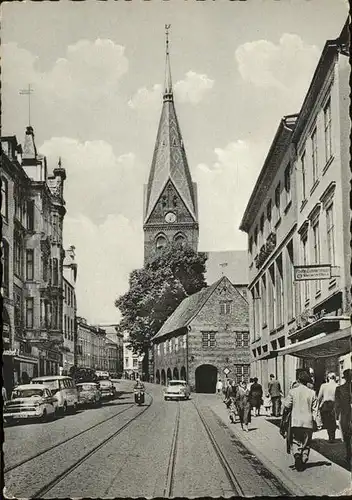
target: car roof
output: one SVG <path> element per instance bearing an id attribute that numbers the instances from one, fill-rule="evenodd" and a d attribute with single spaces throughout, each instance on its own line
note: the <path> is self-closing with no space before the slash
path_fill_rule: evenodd
<path id="1" fill-rule="evenodd" d="M 186 384 L 187 382 L 183 380 L 170 380 L 169 383 L 177 383 Z"/>
<path id="2" fill-rule="evenodd" d="M 33 389 L 33 388 L 40 389 L 49 389 L 50 391 L 50 387 L 45 385 L 46 384 L 23 384 L 15 387 L 14 386 L 14 390 Z"/>
<path id="3" fill-rule="evenodd" d="M 42 376 L 33 378 L 32 381 L 32 382 L 38 380 L 45 381 L 45 380 L 49 381 L 54 380 L 60 380 L 67 379 L 72 380 L 72 377 L 67 376 L 53 375 L 49 375 L 45 376 Z"/>

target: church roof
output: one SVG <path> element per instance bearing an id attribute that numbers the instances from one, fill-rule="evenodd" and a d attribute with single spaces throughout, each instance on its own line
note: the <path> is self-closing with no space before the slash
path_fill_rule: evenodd
<path id="1" fill-rule="evenodd" d="M 197 212 L 195 194 L 182 137 L 178 121 L 174 104 L 168 47 L 168 40 L 167 38 L 166 53 L 166 71 L 165 86 L 162 109 L 154 152 L 146 193 L 145 218 L 145 223 L 150 216 L 168 181 L 170 179 L 184 202 L 191 215 L 197 220 Z"/>
<path id="2" fill-rule="evenodd" d="M 206 303 L 219 284 L 223 281 L 227 281 L 236 289 L 234 286 L 226 276 L 223 276 L 210 286 L 202 289 L 202 290 L 184 299 L 172 314 L 166 321 L 154 337 L 153 340 L 160 338 L 172 332 L 179 330 L 188 326 Z M 244 297 L 240 294 L 238 295 L 242 297 Z"/>

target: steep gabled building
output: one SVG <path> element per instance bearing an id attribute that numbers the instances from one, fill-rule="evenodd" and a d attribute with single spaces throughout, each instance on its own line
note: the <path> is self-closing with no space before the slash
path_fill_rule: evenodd
<path id="1" fill-rule="evenodd" d="M 226 376 L 239 380 L 248 380 L 250 359 L 249 346 L 248 304 L 245 298 L 245 286 L 237 286 L 232 284 L 227 277 L 223 276 L 212 285 L 184 299 L 174 312 L 167 320 L 153 339 L 154 349 L 154 379 L 156 383 L 164 384 L 170 379 L 182 379 L 187 380 L 193 390 L 200 392 L 215 392 L 216 383 L 218 378 L 225 380 Z"/>
<path id="2" fill-rule="evenodd" d="M 148 183 L 144 189 L 144 257 L 145 263 L 168 243 L 174 241 L 188 244 L 197 252 L 198 244 L 198 220 L 197 189 L 196 185 L 192 180 L 187 160 L 184 144 L 175 109 L 171 75 L 168 41 L 166 43 L 166 73 L 161 116 Z"/>

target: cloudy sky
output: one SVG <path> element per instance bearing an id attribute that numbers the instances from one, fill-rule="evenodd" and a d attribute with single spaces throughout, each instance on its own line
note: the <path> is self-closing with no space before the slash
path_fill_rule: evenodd
<path id="1" fill-rule="evenodd" d="M 143 184 L 147 181 L 161 109 L 164 71 L 164 24 L 172 24 L 170 48 L 176 107 L 193 179 L 198 183 L 200 231 L 200 250 L 246 249 L 246 236 L 237 229 L 247 201 L 282 115 L 298 112 L 325 41 L 338 37 L 347 16 L 348 0 L 251 0 L 243 1 L 217 0 L 153 0 L 61 2 L 15 2 L 2 4 L 3 102 L 2 135 L 15 135 L 22 143 L 28 118 L 26 97 L 19 95 L 19 90 L 31 84 L 34 90 L 31 119 L 39 151 L 48 157 L 49 165 L 53 169 L 60 155 L 67 172 L 65 194 L 67 205 L 64 233 L 64 246 L 75 245 L 79 270 L 77 289 L 79 314 L 92 322 L 118 321 L 119 315 L 113 300 L 127 290 L 128 276 L 132 269 L 143 266 L 142 202 Z"/>

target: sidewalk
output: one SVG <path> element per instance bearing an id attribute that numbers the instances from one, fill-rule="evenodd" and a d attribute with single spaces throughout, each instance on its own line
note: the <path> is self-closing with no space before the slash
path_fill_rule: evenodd
<path id="1" fill-rule="evenodd" d="M 303 472 L 299 472 L 294 469 L 292 456 L 286 453 L 285 441 L 279 433 L 278 425 L 279 419 L 265 416 L 253 417 L 249 433 L 242 431 L 239 423 L 234 424 L 230 423 L 226 407 L 221 397 L 211 394 L 206 395 L 197 395 L 197 400 L 210 407 L 214 412 L 228 427 L 235 436 L 240 439 L 249 451 L 258 457 L 267 468 L 296 496 L 312 495 L 317 496 L 336 496 L 352 494 L 351 481 L 351 473 L 336 463 L 341 461 L 341 442 L 331 443 L 325 443 L 326 437 L 326 430 L 314 433 L 314 447 L 324 454 L 319 453 L 315 449 L 311 449 L 309 460 L 307 467 Z M 340 438 L 339 430 L 336 434 L 336 439 Z"/>

